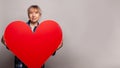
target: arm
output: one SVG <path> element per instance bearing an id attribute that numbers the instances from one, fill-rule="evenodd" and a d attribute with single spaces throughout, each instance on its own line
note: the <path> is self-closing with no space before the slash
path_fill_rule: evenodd
<path id="1" fill-rule="evenodd" d="M 6 47 L 8 50 L 8 46 L 7 48 L 6 43 L 4 37 L 2 35 L 1 41 Z"/>
<path id="2" fill-rule="evenodd" d="M 61 42 L 57 49 L 58 51 L 62 46 L 63 48 L 63 41 L 61 41 Z"/>
<path id="3" fill-rule="evenodd" d="M 61 42 L 57 49 L 52 55 L 53 57 L 56 53 L 56 51 L 60 49 L 63 45 L 63 41 L 61 41 Z"/>
<path id="4" fill-rule="evenodd" d="M 1 42 L 5 45 L 6 45 L 5 41 L 2 35 Z"/>

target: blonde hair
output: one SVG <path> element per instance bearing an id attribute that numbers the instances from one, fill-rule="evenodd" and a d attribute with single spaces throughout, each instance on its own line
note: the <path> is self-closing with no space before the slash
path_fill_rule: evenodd
<path id="1" fill-rule="evenodd" d="M 28 18 L 29 16 L 29 12 L 31 8 L 33 8 L 39 10 L 40 16 L 41 14 L 41 10 L 39 6 L 37 5 L 32 5 L 28 8 L 27 13 L 28 11 Z"/>

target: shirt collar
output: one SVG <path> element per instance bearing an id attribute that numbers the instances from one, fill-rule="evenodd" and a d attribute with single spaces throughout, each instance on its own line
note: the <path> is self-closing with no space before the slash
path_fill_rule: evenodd
<path id="1" fill-rule="evenodd" d="M 27 23 L 30 27 L 30 19 Z M 37 24 L 38 27 L 39 23 L 39 21 Z"/>

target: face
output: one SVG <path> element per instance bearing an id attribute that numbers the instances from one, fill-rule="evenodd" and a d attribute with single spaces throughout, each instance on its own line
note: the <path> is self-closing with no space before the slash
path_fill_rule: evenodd
<path id="1" fill-rule="evenodd" d="M 33 23 L 33 24 L 38 22 L 39 18 L 41 17 L 40 10 L 39 10 L 35 8 L 30 8 L 29 13 L 28 11 L 29 21 L 30 19 L 31 23 Z"/>

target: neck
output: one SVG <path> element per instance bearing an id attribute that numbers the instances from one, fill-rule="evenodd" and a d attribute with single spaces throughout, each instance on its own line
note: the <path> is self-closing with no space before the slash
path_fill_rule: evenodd
<path id="1" fill-rule="evenodd" d="M 30 22 L 30 25 L 33 26 L 37 26 L 38 22 Z"/>
<path id="2" fill-rule="evenodd" d="M 34 31 L 34 28 L 39 24 L 37 23 L 31 23 L 30 21 L 30 26 L 32 31 Z"/>

